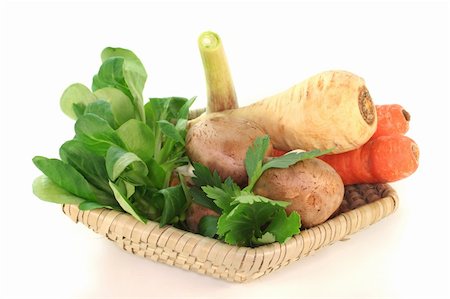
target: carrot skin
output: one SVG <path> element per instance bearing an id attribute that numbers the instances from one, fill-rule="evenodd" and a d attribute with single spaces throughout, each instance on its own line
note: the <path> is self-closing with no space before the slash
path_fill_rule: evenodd
<path id="1" fill-rule="evenodd" d="M 387 105 L 376 105 L 377 115 L 378 121 L 376 130 L 371 139 L 374 139 L 380 136 L 383 136 L 399 134 L 403 135 L 408 131 L 409 127 L 410 115 L 401 105 L 397 104 L 391 104 Z"/>
<path id="2" fill-rule="evenodd" d="M 318 157 L 331 165 L 340 175 L 345 185 L 365 183 L 384 183 L 393 182 L 408 177 L 417 170 L 419 159 L 419 149 L 416 143 L 408 137 L 399 134 L 388 136 L 381 136 L 375 139 L 369 141 L 358 149 L 344 153 Z"/>

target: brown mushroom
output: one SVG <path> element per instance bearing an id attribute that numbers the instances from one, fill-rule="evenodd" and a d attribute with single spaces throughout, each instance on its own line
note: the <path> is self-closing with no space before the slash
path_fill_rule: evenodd
<path id="1" fill-rule="evenodd" d="M 247 150 L 253 143 L 257 137 L 265 135 L 265 133 L 258 125 L 253 122 L 239 118 L 219 115 L 217 116 L 208 116 L 192 123 L 188 131 L 186 139 L 186 148 L 187 154 L 193 162 L 197 162 L 203 164 L 212 171 L 216 170 L 223 180 L 230 176 L 239 186 L 245 186 L 248 180 L 244 163 Z M 272 151 L 272 145 L 270 144 L 266 156 L 270 155 Z"/>
<path id="2" fill-rule="evenodd" d="M 261 195 L 276 200 L 288 201 L 292 203 L 286 209 L 288 213 L 295 211 L 301 216 L 302 227 L 308 228 L 326 221 L 340 205 L 343 199 L 344 193 L 344 186 L 342 180 L 335 170 L 326 163 L 318 159 L 313 158 L 301 161 L 285 169 L 279 169 L 273 168 L 265 171 L 256 184 L 253 190 L 255 194 Z"/>

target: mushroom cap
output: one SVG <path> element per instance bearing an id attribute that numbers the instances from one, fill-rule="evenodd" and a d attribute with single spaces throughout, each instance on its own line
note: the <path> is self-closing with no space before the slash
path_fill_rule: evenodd
<path id="1" fill-rule="evenodd" d="M 315 158 L 300 161 L 286 169 L 270 169 L 264 172 L 256 184 L 253 190 L 255 194 L 261 195 L 276 200 L 289 201 L 291 204 L 285 209 L 289 213 L 294 211 L 298 212 L 301 218 L 302 227 L 309 228 L 324 222 L 336 211 L 342 202 L 344 194 L 344 185 L 341 178 L 331 166 L 324 162 Z"/>
<path id="2" fill-rule="evenodd" d="M 209 116 L 195 122 L 190 127 L 187 133 L 186 140 L 186 151 L 191 161 L 200 163 L 207 167 L 212 171 L 216 170 L 220 177 L 224 180 L 230 176 L 239 186 L 245 186 L 248 180 L 244 162 L 247 151 L 257 137 L 266 135 L 266 133 L 254 122 L 240 118 L 216 114 L 210 114 Z M 272 152 L 272 144 L 270 143 L 266 156 Z"/>

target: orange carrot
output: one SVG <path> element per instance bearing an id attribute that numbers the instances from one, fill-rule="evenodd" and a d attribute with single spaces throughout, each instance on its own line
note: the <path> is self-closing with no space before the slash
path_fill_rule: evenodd
<path id="1" fill-rule="evenodd" d="M 410 115 L 401 105 L 397 104 L 391 104 L 387 105 L 378 105 L 376 106 L 378 122 L 377 124 L 377 128 L 374 134 L 370 139 L 374 139 L 380 136 L 383 136 L 399 134 L 404 134 L 408 131 L 409 127 Z"/>
<path id="2" fill-rule="evenodd" d="M 361 183 L 382 183 L 393 182 L 407 177 L 413 173 L 418 168 L 419 152 L 418 145 L 411 139 L 405 136 L 397 134 L 389 136 L 381 136 L 375 139 L 369 141 L 358 149 L 344 153 L 338 154 L 321 156 L 319 158 L 331 165 L 338 173 L 341 177 L 345 185 Z"/>

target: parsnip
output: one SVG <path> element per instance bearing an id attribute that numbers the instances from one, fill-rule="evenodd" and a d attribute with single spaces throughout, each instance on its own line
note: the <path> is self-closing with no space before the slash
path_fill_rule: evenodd
<path id="1" fill-rule="evenodd" d="M 246 107 L 219 112 L 225 115 L 247 119 L 257 123 L 263 130 L 269 134 L 274 147 L 283 150 L 301 149 L 305 150 L 334 148 L 333 153 L 339 153 L 349 151 L 357 148 L 369 140 L 377 128 L 377 120 L 376 109 L 363 79 L 349 72 L 343 71 L 327 71 L 316 75 L 276 95 L 266 98 Z M 205 117 L 214 116 L 215 113 L 203 116 Z"/>

